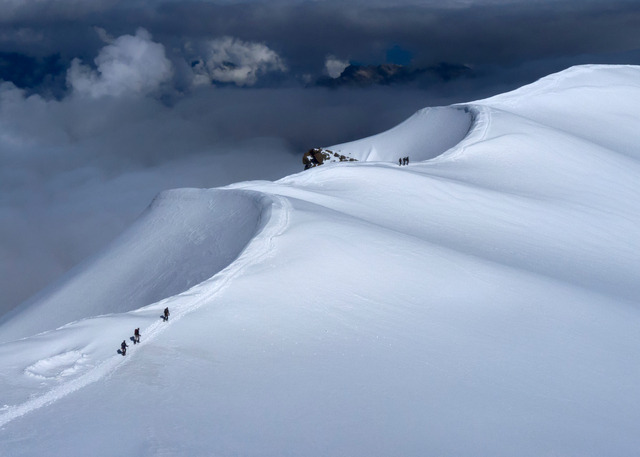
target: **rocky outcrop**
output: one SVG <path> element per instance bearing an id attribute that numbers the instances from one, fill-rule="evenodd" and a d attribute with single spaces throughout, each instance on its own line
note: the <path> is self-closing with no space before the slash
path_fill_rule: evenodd
<path id="1" fill-rule="evenodd" d="M 342 155 L 327 149 L 319 148 L 313 148 L 306 152 L 303 156 L 302 160 L 305 167 L 305 170 L 314 167 L 321 165 L 324 163 L 331 162 L 357 161 L 356 159 Z"/>
<path id="2" fill-rule="evenodd" d="M 473 70 L 465 65 L 445 63 L 422 68 L 392 64 L 370 65 L 348 65 L 337 78 L 323 77 L 316 81 L 314 85 L 334 88 L 346 86 L 368 87 L 374 85 L 394 85 L 407 84 L 417 81 L 425 84 L 429 84 L 440 81 L 448 81 L 460 78 L 473 76 Z"/>

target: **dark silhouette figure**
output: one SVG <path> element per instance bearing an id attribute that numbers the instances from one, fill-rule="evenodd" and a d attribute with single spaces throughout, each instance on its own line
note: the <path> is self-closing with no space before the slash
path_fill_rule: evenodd
<path id="1" fill-rule="evenodd" d="M 140 329 L 138 328 L 137 327 L 134 331 L 134 344 L 139 343 L 140 343 Z"/>
<path id="2" fill-rule="evenodd" d="M 165 322 L 169 320 L 168 319 L 170 314 L 168 307 L 164 309 L 164 312 L 163 319 Z"/>
<path id="3" fill-rule="evenodd" d="M 408 155 L 405 159 L 406 161 L 406 165 L 409 165 L 409 159 Z"/>
<path id="4" fill-rule="evenodd" d="M 398 159 L 399 165 L 400 166 L 402 166 L 403 163 L 401 158 Z"/>
<path id="5" fill-rule="evenodd" d="M 123 342 L 121 344 L 121 352 L 124 357 L 126 354 L 126 349 L 128 346 L 125 340 L 123 340 Z"/>

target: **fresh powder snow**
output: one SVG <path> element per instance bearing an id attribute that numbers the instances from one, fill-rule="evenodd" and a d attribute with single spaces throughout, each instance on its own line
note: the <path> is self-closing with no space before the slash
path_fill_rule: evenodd
<path id="1" fill-rule="evenodd" d="M 640 259 L 640 132 L 636 105 L 640 97 L 640 66 L 578 66 L 506 94 L 470 103 L 421 110 L 402 124 L 379 135 L 326 148 L 359 160 L 319 166 L 274 182 L 244 182 L 218 189 L 179 189 L 160 194 L 141 218 L 108 248 L 0 320 L 0 455 L 15 456 L 492 456 L 633 456 L 640 448 Z M 117 352 L 123 339 L 130 345 L 125 357 Z M 142 341 L 134 346 L 131 336 L 139 326 Z M 166 306 L 172 313 L 167 323 L 159 317 Z M 399 167 L 397 159 L 408 156 L 411 165 Z"/>

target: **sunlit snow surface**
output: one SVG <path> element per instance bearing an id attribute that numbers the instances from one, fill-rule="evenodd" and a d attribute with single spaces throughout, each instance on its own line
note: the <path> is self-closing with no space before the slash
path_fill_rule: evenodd
<path id="1" fill-rule="evenodd" d="M 365 161 L 320 166 L 275 182 L 247 182 L 215 190 L 177 190 L 161 195 L 140 220 L 109 248 L 3 320 L 0 331 L 0 425 L 0 455 L 147 456 L 633 456 L 640 450 L 640 280 L 640 132 L 636 105 L 640 97 L 640 67 L 582 65 L 513 92 L 470 104 L 423 110 L 394 129 L 373 137 L 332 147 Z M 131 345 L 125 358 L 116 352 L 123 338 Z M 129 341 L 135 327 L 141 327 L 141 345 Z M 167 305 L 173 313 L 166 324 L 158 317 Z M 398 167 L 397 158 L 410 155 L 411 165 Z"/>

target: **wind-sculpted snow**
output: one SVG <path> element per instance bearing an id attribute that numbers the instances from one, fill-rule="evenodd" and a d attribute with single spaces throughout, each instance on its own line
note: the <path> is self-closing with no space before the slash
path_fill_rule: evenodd
<path id="1" fill-rule="evenodd" d="M 607 148 L 611 152 L 625 155 L 640 160 L 640 150 L 637 140 L 638 101 L 640 100 L 640 86 L 634 81 L 638 76 L 638 66 L 617 66 L 585 65 L 571 68 L 559 73 L 548 76 L 535 83 L 508 93 L 502 94 L 480 102 L 484 106 L 489 106 L 519 115 L 556 130 L 575 135 L 591 143 Z"/>
<path id="2" fill-rule="evenodd" d="M 398 164 L 398 158 L 409 157 L 411 162 L 431 159 L 441 154 L 461 141 L 468 132 L 473 120 L 472 114 L 468 109 L 453 107 L 424 108 L 405 121 L 392 129 L 370 137 L 348 143 L 340 144 L 324 148 L 360 161 L 386 161 Z"/>
<path id="3" fill-rule="evenodd" d="M 278 181 L 238 183 L 209 195 L 237 232 L 248 211 L 249 235 L 239 237 L 235 259 L 215 275 L 184 292 L 136 309 L 85 319 L 39 335 L 0 345 L 0 418 L 0 443 L 8 456 L 39 456 L 54 448 L 60 455 L 255 455 L 478 456 L 507 457 L 635 455 L 640 447 L 640 364 L 636 363 L 640 349 L 640 185 L 640 132 L 633 102 L 640 90 L 640 67 L 577 67 L 500 97 L 453 107 L 422 111 L 394 130 L 343 146 L 366 161 L 326 164 Z M 118 343 L 140 326 L 143 340 L 124 357 L 114 354 Z M 191 229 L 229 233 L 214 217 L 191 220 Z M 153 250 L 139 251 L 139 263 L 158 262 Z M 173 311 L 167 324 L 158 318 L 165 305 Z M 412 158 L 410 166 L 398 166 L 395 154 Z M 440 146 L 426 152 L 427 137 Z"/>
<path id="4" fill-rule="evenodd" d="M 135 351 L 151 343 L 176 322 L 206 304 L 227 287 L 230 281 L 240 274 L 250 265 L 267 258 L 273 248 L 273 239 L 281 235 L 288 225 L 289 203 L 281 198 L 267 198 L 253 192 L 224 192 L 223 203 L 215 206 L 226 207 L 228 212 L 248 213 L 251 206 L 259 207 L 259 233 L 251 239 L 237 260 L 229 265 L 212 278 L 203 282 L 184 293 L 167 298 L 149 306 L 125 313 L 99 316 L 72 323 L 58 329 L 14 342 L 0 344 L 0 392 L 4 393 L 0 399 L 0 427 L 24 415 L 63 398 L 76 391 L 113 374 L 115 370 L 131 360 Z M 121 339 L 137 349 L 130 348 L 127 356 L 115 355 L 115 351 Z M 141 328 L 141 343 L 133 344 L 133 327 Z M 165 306 L 171 309 L 170 319 L 166 321 L 159 319 Z M 181 193 L 191 192 L 194 198 L 211 203 L 215 201 L 187 190 Z M 243 207 L 239 202 L 254 203 Z M 178 199 L 184 204 L 185 194 Z M 222 234 L 226 230 L 217 228 Z M 161 199 L 168 199 L 165 193 Z M 238 232 L 239 226 L 233 229 Z M 246 220 L 247 214 L 241 219 Z"/>
<path id="5" fill-rule="evenodd" d="M 46 290 L 5 318 L 0 327 L 0 341 L 12 340 L 55 328 L 73 321 L 97 315 L 130 311 L 184 291 L 217 273 L 235 259 L 260 227 L 262 214 L 265 210 L 265 203 L 251 193 L 210 190 L 183 189 L 161 193 L 134 225 L 100 254 L 71 271 L 65 279 Z"/>

